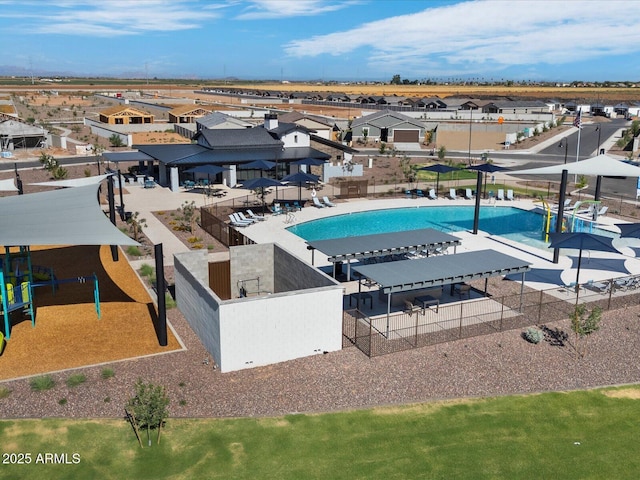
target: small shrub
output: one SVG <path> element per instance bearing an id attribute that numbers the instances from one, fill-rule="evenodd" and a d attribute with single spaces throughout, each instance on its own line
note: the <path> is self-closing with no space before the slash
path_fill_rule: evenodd
<path id="1" fill-rule="evenodd" d="M 91 175 L 91 170 L 88 168 L 87 167 L 84 171 L 85 178 L 86 177 L 90 177 Z"/>
<path id="2" fill-rule="evenodd" d="M 65 405 L 67 404 L 67 400 L 66 398 L 62 398 L 57 402 L 61 405 Z"/>
<path id="3" fill-rule="evenodd" d="M 193 244 L 198 243 L 202 241 L 202 239 L 197 237 L 189 237 L 187 241 L 191 244 Z"/>
<path id="4" fill-rule="evenodd" d="M 203 245 L 198 243 L 199 244 L 193 244 L 192 247 L 194 249 L 201 249 L 205 247 Z"/>
<path id="5" fill-rule="evenodd" d="M 176 307 L 177 305 L 175 301 L 172 296 L 168 293 L 166 293 L 165 296 L 165 305 L 166 309 L 171 309 Z"/>
<path id="6" fill-rule="evenodd" d="M 210 244 L 207 244 L 207 250 L 213 250 L 215 248 L 214 245 Z"/>
<path id="7" fill-rule="evenodd" d="M 0 399 L 5 398 L 6 398 L 11 394 L 11 390 L 6 387 L 0 387 Z"/>
<path id="8" fill-rule="evenodd" d="M 185 406 L 187 404 L 186 400 L 182 399 L 179 401 L 179 405 L 181 406 Z"/>
<path id="9" fill-rule="evenodd" d="M 154 274 L 154 269 L 151 265 L 147 264 L 143 264 L 140 268 L 140 272 L 141 276 L 150 276 Z"/>
<path id="10" fill-rule="evenodd" d="M 72 374 L 66 381 L 66 385 L 71 388 L 75 387 L 82 384 L 86 382 L 86 376 L 83 374 Z"/>
<path id="11" fill-rule="evenodd" d="M 103 402 L 106 403 L 110 403 L 111 400 L 110 397 L 109 398 L 108 396 L 104 398 Z"/>
<path id="12" fill-rule="evenodd" d="M 185 382 L 181 382 L 177 385 L 179 385 L 179 387 L 183 387 L 186 386 Z"/>
<path id="13" fill-rule="evenodd" d="M 115 376 L 115 373 L 113 369 L 109 368 L 104 368 L 101 372 L 101 377 L 106 380 Z"/>
<path id="14" fill-rule="evenodd" d="M 544 336 L 543 332 L 540 330 L 536 328 L 530 327 L 523 333 L 523 337 L 529 342 L 534 344 L 538 344 L 539 343 L 543 340 Z"/>
<path id="15" fill-rule="evenodd" d="M 35 377 L 30 380 L 30 385 L 32 390 L 37 391 L 43 391 L 51 389 L 55 386 L 55 382 L 50 375 L 45 375 L 43 376 Z"/>
<path id="16" fill-rule="evenodd" d="M 126 250 L 127 255 L 137 257 L 141 256 L 142 254 L 140 250 L 137 246 L 128 246 Z"/>

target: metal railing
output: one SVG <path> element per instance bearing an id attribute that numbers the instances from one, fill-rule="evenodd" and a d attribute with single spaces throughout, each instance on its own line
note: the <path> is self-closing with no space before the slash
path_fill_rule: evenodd
<path id="1" fill-rule="evenodd" d="M 573 287 L 558 287 L 548 290 L 515 295 L 487 298 L 439 306 L 438 313 L 431 309 L 425 309 L 424 313 L 416 312 L 410 314 L 403 312 L 395 312 L 388 316 L 370 317 L 356 309 L 343 311 L 343 347 L 354 345 L 369 357 L 377 356 L 456 340 L 549 323 L 569 318 L 578 302 L 590 308 L 600 307 L 603 311 L 621 309 L 640 304 L 640 277 L 632 276 L 598 283 L 610 286 L 603 290 L 601 284 L 596 291 L 588 284 L 582 284 L 578 290 Z"/>

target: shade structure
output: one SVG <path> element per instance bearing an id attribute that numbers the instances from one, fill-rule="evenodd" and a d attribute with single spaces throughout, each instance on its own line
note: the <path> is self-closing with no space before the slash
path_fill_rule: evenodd
<path id="1" fill-rule="evenodd" d="M 62 187 L 83 187 L 83 186 L 99 184 L 105 179 L 113 174 L 104 174 L 102 175 L 70 179 L 41 182 L 30 183 L 29 185 L 39 186 Z"/>
<path id="2" fill-rule="evenodd" d="M 439 177 L 440 173 L 446 173 L 457 170 L 458 168 L 443 164 L 434 164 L 417 169 L 419 170 L 433 172 L 437 173 L 436 188 L 436 192 L 440 191 L 439 190 Z"/>
<path id="3" fill-rule="evenodd" d="M 592 176 L 621 176 L 640 177 L 640 167 L 635 166 L 604 154 L 601 154 L 582 161 L 545 167 L 516 171 L 512 172 L 516 175 L 527 174 L 542 175 L 561 174 L 564 169 L 570 174 Z"/>
<path id="4" fill-rule="evenodd" d="M 556 232 L 549 235 L 551 243 L 549 248 L 556 248 L 575 249 L 579 250 L 579 254 L 578 261 L 576 279 L 576 288 L 579 283 L 579 277 L 581 265 L 582 253 L 583 250 L 592 250 L 616 253 L 620 253 L 612 244 L 612 238 L 585 232 L 576 232 L 562 233 Z"/>
<path id="5" fill-rule="evenodd" d="M 0 191 L 13 191 L 17 192 L 18 190 L 14 182 L 14 179 L 11 178 L 9 179 L 0 180 Z"/>
<path id="6" fill-rule="evenodd" d="M 640 223 L 632 223 L 628 224 L 614 224 L 620 228 L 621 232 L 620 236 L 630 238 L 640 238 Z"/>
<path id="7" fill-rule="evenodd" d="M 265 160 L 256 160 L 249 163 L 239 165 L 243 168 L 250 169 L 269 170 L 276 166 L 276 163 L 271 161 Z"/>
<path id="8" fill-rule="evenodd" d="M 325 162 L 324 160 L 312 158 L 305 158 L 303 159 L 297 160 L 289 163 L 295 165 L 317 166 L 323 165 Z"/>
<path id="9" fill-rule="evenodd" d="M 504 171 L 508 171 L 511 170 L 505 167 L 502 167 L 493 163 L 484 163 L 465 168 L 468 170 L 471 170 L 483 172 L 485 176 L 484 189 L 483 194 L 486 198 L 486 173 L 492 173 Z"/>
<path id="10" fill-rule="evenodd" d="M 260 188 L 266 188 L 274 186 L 276 187 L 281 186 L 286 186 L 281 182 L 270 178 L 264 177 L 258 177 L 252 179 L 246 180 L 241 183 L 242 188 L 248 189 L 252 190 Z"/>
<path id="11" fill-rule="evenodd" d="M 319 176 L 303 172 L 298 172 L 293 174 L 287 175 L 281 180 L 290 184 L 294 184 L 298 185 L 299 189 L 299 200 L 301 200 L 301 188 L 303 184 L 310 183 L 317 183 L 319 179 Z"/>
<path id="12" fill-rule="evenodd" d="M 244 181 L 242 184 L 242 188 L 253 190 L 259 189 L 261 197 L 262 203 L 262 208 L 263 214 L 265 209 L 265 203 L 264 199 L 265 195 L 264 189 L 270 187 L 275 186 L 276 188 L 279 186 L 285 186 L 282 182 L 266 177 L 259 177 Z"/>

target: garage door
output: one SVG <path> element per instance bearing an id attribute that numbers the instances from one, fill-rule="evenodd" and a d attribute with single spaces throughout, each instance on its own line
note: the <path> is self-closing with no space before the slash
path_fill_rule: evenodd
<path id="1" fill-rule="evenodd" d="M 419 130 L 394 130 L 394 142 L 398 143 L 399 142 L 405 143 L 414 142 L 419 142 Z"/>

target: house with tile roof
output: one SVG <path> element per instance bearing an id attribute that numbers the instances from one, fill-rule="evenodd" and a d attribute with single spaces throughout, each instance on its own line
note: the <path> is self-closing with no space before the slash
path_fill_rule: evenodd
<path id="1" fill-rule="evenodd" d="M 400 142 L 404 143 L 423 142 L 426 128 L 424 124 L 420 121 L 396 111 L 383 110 L 365 116 L 354 119 L 351 125 L 353 140 L 364 139 L 365 135 L 369 140 L 396 143 Z"/>

